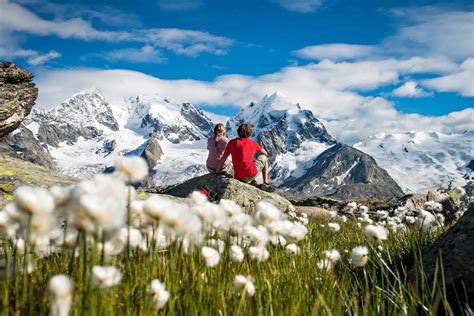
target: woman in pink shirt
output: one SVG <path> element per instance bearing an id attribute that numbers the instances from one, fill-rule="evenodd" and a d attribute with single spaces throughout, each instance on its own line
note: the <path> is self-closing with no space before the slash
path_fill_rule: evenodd
<path id="1" fill-rule="evenodd" d="M 206 164 L 207 168 L 210 173 L 215 173 L 220 160 L 222 157 L 226 147 L 229 140 L 225 136 L 225 126 L 222 124 L 217 124 L 214 128 L 214 133 L 213 137 L 208 138 L 207 148 L 209 152 Z M 228 171 L 229 163 L 227 160 L 221 170 Z"/>

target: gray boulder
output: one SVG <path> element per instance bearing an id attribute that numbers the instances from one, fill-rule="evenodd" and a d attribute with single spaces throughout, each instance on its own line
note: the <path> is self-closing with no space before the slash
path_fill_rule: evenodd
<path id="1" fill-rule="evenodd" d="M 435 277 L 437 268 L 438 256 L 441 255 L 442 259 L 445 278 L 447 295 L 451 305 L 459 306 L 457 295 L 464 305 L 466 302 L 474 310 L 474 203 L 471 203 L 469 208 L 458 222 L 446 232 L 440 236 L 438 240 L 423 254 L 423 262 L 424 272 L 429 283 L 427 284 L 433 284 Z M 438 272 L 438 282 L 442 282 L 439 270 Z M 467 298 L 464 294 L 464 289 L 467 293 Z M 415 270 L 412 270 L 413 277 Z"/>
<path id="2" fill-rule="evenodd" d="M 147 142 L 144 150 L 141 156 L 147 161 L 148 167 L 151 174 L 157 163 L 161 158 L 163 154 L 163 151 L 158 141 L 156 133 L 152 133 L 149 140 Z"/>
<path id="3" fill-rule="evenodd" d="M 183 198 L 187 197 L 194 191 L 204 188 L 209 192 L 208 196 L 211 201 L 216 202 L 222 199 L 232 200 L 242 207 L 249 213 L 254 212 L 256 203 L 263 200 L 269 200 L 278 208 L 284 211 L 294 210 L 294 206 L 286 199 L 275 193 L 271 193 L 263 191 L 253 186 L 246 184 L 235 179 L 219 175 L 206 174 L 206 175 L 194 178 L 171 188 L 166 189 L 161 193 Z"/>
<path id="4" fill-rule="evenodd" d="M 10 62 L 0 62 L 0 139 L 17 128 L 23 120 L 30 112 L 34 104 L 38 94 L 38 90 L 32 81 L 33 75 L 27 71 L 22 69 Z"/>

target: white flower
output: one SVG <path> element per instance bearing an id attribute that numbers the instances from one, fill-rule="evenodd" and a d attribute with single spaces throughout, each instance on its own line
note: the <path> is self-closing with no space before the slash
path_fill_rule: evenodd
<path id="1" fill-rule="evenodd" d="M 340 251 L 338 251 L 334 249 L 330 249 L 332 250 L 327 250 L 325 251 L 325 255 L 326 259 L 330 260 L 332 263 L 336 263 L 339 259 L 340 261 L 341 256 L 339 252 Z"/>
<path id="2" fill-rule="evenodd" d="M 338 232 L 340 229 L 340 225 L 337 223 L 328 223 L 328 225 L 327 225 L 329 230 L 334 232 Z"/>
<path id="3" fill-rule="evenodd" d="M 252 260 L 256 260 L 260 262 L 263 261 L 267 260 L 269 257 L 269 253 L 265 246 L 252 246 L 248 248 L 249 256 Z"/>
<path id="4" fill-rule="evenodd" d="M 268 232 L 266 228 L 262 226 L 257 227 L 251 226 L 246 226 L 243 231 L 244 237 L 252 241 L 257 245 L 261 245 L 264 246 L 268 243 L 269 237 Z"/>
<path id="5" fill-rule="evenodd" d="M 279 220 L 281 216 L 281 211 L 277 209 L 274 205 L 268 202 L 264 201 L 261 201 L 257 203 L 256 207 L 256 211 L 255 218 L 257 222 L 263 225 L 265 225 Z"/>
<path id="6" fill-rule="evenodd" d="M 361 205 L 359 207 L 359 211 L 362 213 L 368 213 L 369 209 L 367 206 Z"/>
<path id="7" fill-rule="evenodd" d="M 387 240 L 388 236 L 388 232 L 383 226 L 377 225 L 367 225 L 364 232 L 365 234 L 366 239 L 371 242 Z"/>
<path id="8" fill-rule="evenodd" d="M 405 220 L 408 224 L 414 224 L 416 220 L 415 217 L 411 216 L 407 216 L 406 215 Z"/>
<path id="9" fill-rule="evenodd" d="M 359 246 L 352 249 L 351 256 L 352 260 L 352 264 L 357 267 L 361 267 L 367 264 L 368 260 L 368 251 L 367 247 L 363 246 Z"/>
<path id="10" fill-rule="evenodd" d="M 418 226 L 419 227 L 425 230 L 430 228 L 435 224 L 436 220 L 435 216 L 429 212 L 422 209 L 421 209 L 419 210 L 418 211 L 418 215 L 415 221 Z"/>
<path id="11" fill-rule="evenodd" d="M 346 208 L 349 213 L 353 213 L 357 208 L 357 203 L 355 202 L 351 202 L 347 204 Z"/>
<path id="12" fill-rule="evenodd" d="M 428 201 L 424 203 L 424 208 L 429 211 L 436 212 L 441 212 L 443 209 L 442 205 L 439 203 L 435 201 Z"/>
<path id="13" fill-rule="evenodd" d="M 136 157 L 122 157 L 118 159 L 115 163 L 115 171 L 122 177 L 126 180 L 131 182 L 140 181 L 144 179 L 148 174 L 148 167 L 146 162 L 143 158 L 135 156 Z"/>
<path id="14" fill-rule="evenodd" d="M 128 227 L 121 227 L 118 234 L 118 238 L 122 244 L 127 244 L 127 239 L 129 239 L 129 245 L 134 248 L 140 246 L 142 242 L 142 236 L 140 230 L 130 227 L 130 229 L 126 228 Z M 130 230 L 130 236 L 129 234 L 129 230 Z M 130 238 L 128 238 L 128 234 Z"/>
<path id="15" fill-rule="evenodd" d="M 108 288 L 119 284 L 122 278 L 122 274 L 116 267 L 112 266 L 94 266 L 92 269 L 93 281 L 95 285 L 100 288 Z"/>
<path id="16" fill-rule="evenodd" d="M 51 187 L 50 186 L 49 190 L 51 194 L 54 198 L 55 204 L 58 206 L 62 206 L 68 203 L 69 202 L 73 192 L 74 186 L 63 186 L 55 185 Z"/>
<path id="17" fill-rule="evenodd" d="M 50 306 L 51 314 L 55 316 L 68 316 L 72 305 L 73 295 L 73 283 L 67 276 L 63 275 L 56 275 L 49 280 L 49 284 L 48 288 L 50 295 Z"/>
<path id="18" fill-rule="evenodd" d="M 209 239 L 208 242 L 208 246 L 209 246 L 218 250 L 218 251 L 221 255 L 224 251 L 225 249 L 225 244 L 222 240 L 218 239 Z"/>
<path id="19" fill-rule="evenodd" d="M 189 199 L 190 205 L 194 206 L 199 205 L 203 205 L 207 203 L 208 201 L 207 196 L 198 191 L 194 191 L 189 195 Z"/>
<path id="20" fill-rule="evenodd" d="M 218 264 L 220 260 L 220 256 L 219 252 L 215 249 L 210 247 L 206 247 L 206 246 L 202 248 L 201 253 L 201 254 L 205 260 L 207 266 L 210 267 L 214 267 Z"/>
<path id="21" fill-rule="evenodd" d="M 124 225 L 125 221 L 125 212 L 124 205 L 119 201 L 112 198 L 105 198 L 101 196 L 93 194 L 86 194 L 80 197 L 80 206 L 84 209 L 85 213 L 93 222 L 93 224 L 97 226 L 106 230 L 113 230 L 119 228 Z"/>
<path id="22" fill-rule="evenodd" d="M 221 199 L 219 203 L 219 204 L 222 208 L 224 212 L 228 217 L 233 218 L 238 215 L 242 214 L 242 210 L 240 206 L 235 202 L 231 200 Z"/>
<path id="23" fill-rule="evenodd" d="M 150 288 L 149 288 L 152 295 L 152 301 L 155 308 L 156 309 L 161 309 L 167 302 L 169 300 L 170 294 L 165 288 L 165 287 L 166 286 L 157 279 L 153 279 L 151 283 Z"/>
<path id="24" fill-rule="evenodd" d="M 151 196 L 150 198 L 146 199 L 143 206 L 143 210 L 145 213 L 147 215 L 155 220 L 160 220 L 162 215 L 173 207 L 173 202 L 169 199 L 157 196 Z"/>
<path id="25" fill-rule="evenodd" d="M 55 205 L 53 196 L 46 189 L 40 188 L 35 188 L 27 186 L 21 186 L 15 190 L 14 195 L 14 201 L 18 208 L 26 213 L 33 214 L 41 212 L 53 212 Z"/>
<path id="26" fill-rule="evenodd" d="M 286 236 L 287 238 L 295 241 L 299 241 L 303 240 L 306 235 L 308 231 L 307 227 L 303 225 L 300 223 L 295 223 L 291 229 L 287 234 Z"/>
<path id="27" fill-rule="evenodd" d="M 287 255 L 299 255 L 300 253 L 300 249 L 296 244 L 292 243 L 293 244 L 288 244 L 285 248 Z"/>
<path id="28" fill-rule="evenodd" d="M 237 245 L 232 245 L 230 248 L 230 257 L 233 262 L 242 262 L 245 256 L 243 251 L 241 247 Z"/>
<path id="29" fill-rule="evenodd" d="M 166 233 L 170 235 L 181 235 L 179 236 L 189 235 L 197 233 L 201 231 L 202 223 L 198 216 L 196 214 L 189 210 L 188 206 L 176 203 L 172 204 L 172 208 L 165 212 L 161 216 L 161 222 Z"/>
<path id="30" fill-rule="evenodd" d="M 24 239 L 20 238 L 16 240 L 15 246 L 15 250 L 18 255 L 24 255 L 25 253 L 25 243 Z"/>
<path id="31" fill-rule="evenodd" d="M 461 197 L 463 197 L 466 193 L 465 189 L 461 187 L 456 187 L 455 189 L 454 187 L 454 192 L 458 194 Z"/>
<path id="32" fill-rule="evenodd" d="M 318 269 L 322 270 L 326 270 L 327 271 L 331 270 L 333 266 L 333 262 L 330 260 L 326 258 L 318 261 L 317 264 Z"/>
<path id="33" fill-rule="evenodd" d="M 44 234 L 49 233 L 51 229 L 52 230 L 56 223 L 56 217 L 54 214 L 50 213 L 36 213 L 32 216 L 31 225 L 31 229 L 32 233 L 40 234 Z"/>
<path id="34" fill-rule="evenodd" d="M 249 276 L 246 277 L 242 275 L 237 275 L 234 280 L 234 288 L 239 292 L 248 294 L 249 296 L 253 296 L 255 293 L 255 286 L 254 286 L 252 278 Z"/>

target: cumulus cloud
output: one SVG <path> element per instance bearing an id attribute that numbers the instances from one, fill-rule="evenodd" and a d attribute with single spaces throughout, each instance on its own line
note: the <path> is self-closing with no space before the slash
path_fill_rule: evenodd
<path id="1" fill-rule="evenodd" d="M 463 60 L 466 58 L 474 56 L 474 47 L 473 43 L 474 31 L 473 27 L 474 13 L 472 10 L 454 10 L 449 8 L 430 6 L 428 7 L 416 7 L 393 10 L 392 13 L 396 17 L 400 24 L 395 34 L 382 42 L 381 46 L 386 50 L 395 53 L 407 55 L 433 56 L 436 55 L 445 56 L 457 60 Z"/>
<path id="2" fill-rule="evenodd" d="M 474 58 L 468 58 L 463 62 L 459 68 L 459 70 L 451 74 L 431 79 L 424 80 L 422 84 L 437 91 L 444 92 L 455 92 L 463 96 L 468 97 L 474 97 Z"/>
<path id="3" fill-rule="evenodd" d="M 236 74 L 220 76 L 211 81 L 189 80 L 165 80 L 133 71 L 123 70 L 76 69 L 52 71 L 38 74 L 38 85 L 41 91 L 37 104 L 42 107 L 48 107 L 56 105 L 73 94 L 94 86 L 100 90 L 111 104 L 121 105 L 123 98 L 140 94 L 151 94 L 158 93 L 166 97 L 177 100 L 187 100 L 197 104 L 212 106 L 231 105 L 241 107 L 260 99 L 263 95 L 278 91 L 294 102 L 311 111 L 318 117 L 325 121 L 331 133 L 342 141 L 352 144 L 378 132 L 405 132 L 411 130 L 435 129 L 444 132 L 461 132 L 467 129 L 474 129 L 473 123 L 469 116 L 473 114 L 474 110 L 469 109 L 444 116 L 433 117 L 399 113 L 391 102 L 381 97 L 369 97 L 358 94 L 362 90 L 398 83 L 401 75 L 416 73 L 423 71 L 442 73 L 454 66 L 449 63 L 445 64 L 422 58 L 415 58 L 404 60 L 395 60 L 391 59 L 372 62 L 335 63 L 327 60 L 318 63 L 301 66 L 286 67 L 277 72 L 259 76 L 247 76 Z"/>
<path id="4" fill-rule="evenodd" d="M 297 12 L 302 13 L 306 13 L 313 12 L 320 8 L 322 1 L 320 0 L 269 0 L 273 3 L 277 4 L 281 7 L 289 11 Z"/>
<path id="5" fill-rule="evenodd" d="M 397 88 L 392 91 L 391 95 L 398 97 L 409 97 L 411 98 L 424 97 L 432 95 L 432 93 L 426 91 L 419 87 L 416 82 L 412 81 L 409 81 L 404 83 L 404 84 Z"/>
<path id="6" fill-rule="evenodd" d="M 167 59 L 162 55 L 161 51 L 156 49 L 150 45 L 146 45 L 140 48 L 132 48 L 118 49 L 107 52 L 104 54 L 104 58 L 111 61 L 125 61 L 135 63 L 161 63 L 166 62 Z"/>
<path id="7" fill-rule="evenodd" d="M 340 43 L 334 43 L 330 44 L 325 44 L 309 46 L 305 47 L 294 52 L 294 54 L 302 58 L 308 59 L 321 60 L 325 59 L 338 60 L 349 60 L 359 58 L 366 57 L 372 54 L 376 49 L 376 47 L 371 45 L 360 45 Z"/>
<path id="8" fill-rule="evenodd" d="M 41 65 L 51 60 L 61 57 L 61 54 L 56 51 L 52 50 L 47 53 L 43 54 L 31 49 L 18 49 L 14 50 L 10 49 L 4 49 L 0 47 L 0 58 L 4 58 L 10 60 L 19 59 L 17 58 L 25 59 L 29 65 L 38 66 L 36 65 Z"/>
<path id="9" fill-rule="evenodd" d="M 209 32 L 171 28 L 163 28 L 141 29 L 129 31 L 117 30 L 100 30 L 95 28 L 90 21 L 86 21 L 80 17 L 65 19 L 46 20 L 36 14 L 30 10 L 15 3 L 10 2 L 7 0 L 0 0 L 0 12 L 8 12 L 8 14 L 3 14 L 0 20 L 0 34 L 8 34 L 12 32 L 21 32 L 41 36 L 53 35 L 65 39 L 76 39 L 90 41 L 125 42 L 134 42 L 164 48 L 180 55 L 195 57 L 203 53 L 207 53 L 220 55 L 225 54 L 228 47 L 232 45 L 233 41 L 228 38 L 207 33 Z"/>

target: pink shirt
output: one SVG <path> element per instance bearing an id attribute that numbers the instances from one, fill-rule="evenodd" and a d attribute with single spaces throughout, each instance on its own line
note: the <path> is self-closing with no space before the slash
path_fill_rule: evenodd
<path id="1" fill-rule="evenodd" d="M 227 138 L 223 137 L 218 137 L 217 141 L 217 145 L 215 142 L 214 137 L 209 137 L 208 140 L 207 149 L 209 150 L 209 154 L 207 160 L 207 167 L 208 167 L 212 169 L 216 169 L 220 160 L 222 157 L 228 142 L 230 141 Z M 224 168 L 227 166 L 228 162 L 226 161 L 223 167 Z"/>

